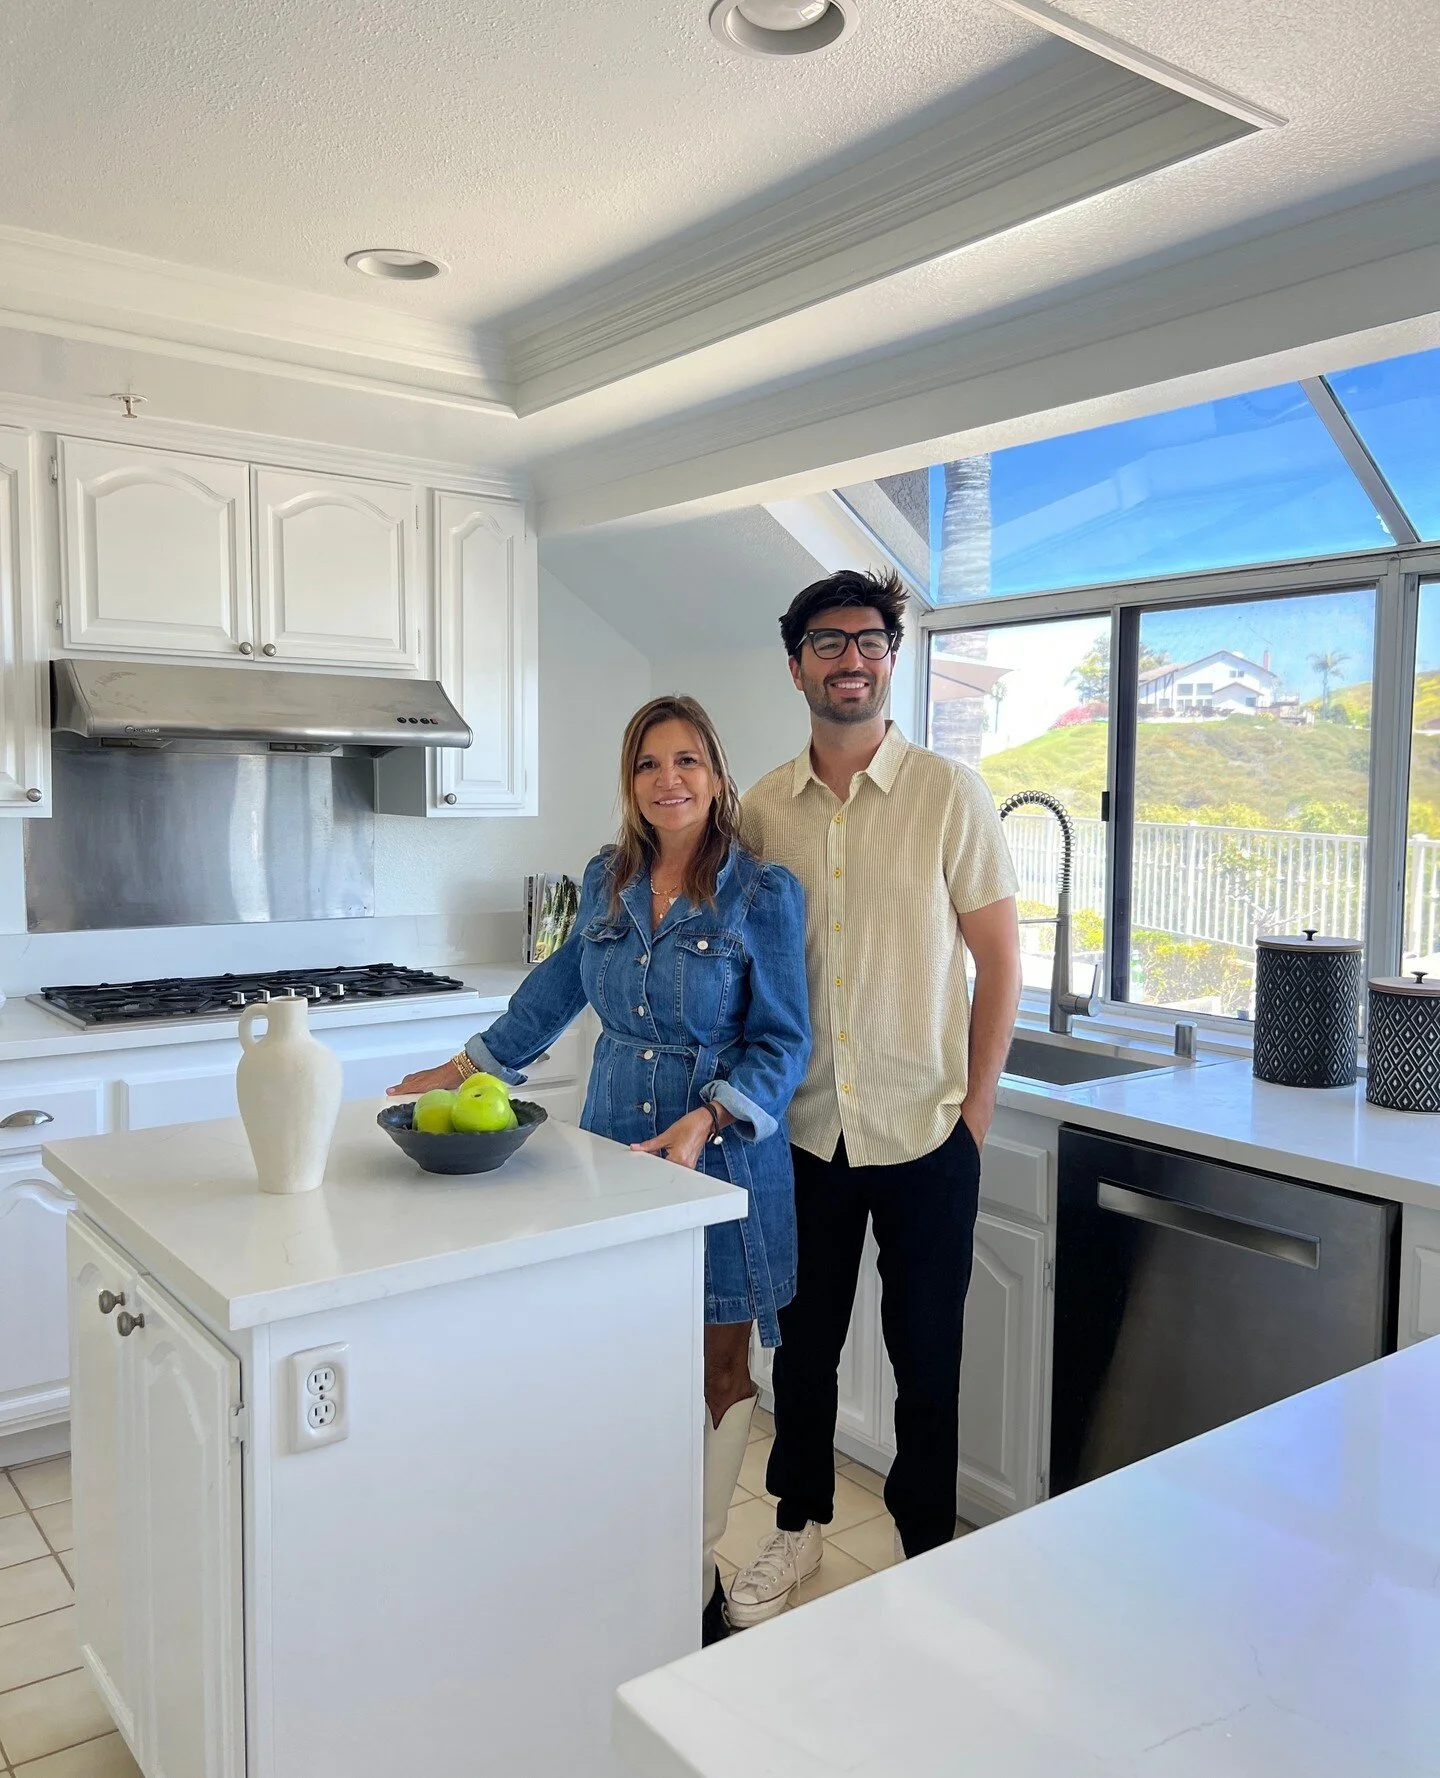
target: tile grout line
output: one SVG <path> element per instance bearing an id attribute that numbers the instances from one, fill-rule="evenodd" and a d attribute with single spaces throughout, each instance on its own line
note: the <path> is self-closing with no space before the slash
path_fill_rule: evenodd
<path id="1" fill-rule="evenodd" d="M 62 1559 L 59 1551 L 55 1550 L 43 1526 L 38 1519 L 35 1512 L 18 1487 L 14 1485 L 13 1474 L 10 1470 L 0 1471 L 10 1483 L 20 1501 L 24 1513 L 33 1523 L 45 1546 L 49 1558 L 57 1563 L 70 1586 L 73 1596 L 73 1577 Z M 67 1751 L 101 1738 L 111 1730 L 102 1730 L 101 1736 L 90 1736 L 51 1750 L 38 1758 L 48 1758 L 55 1754 Z M 36 1680 L 29 1681 L 26 1685 L 44 1684 L 47 1679 L 67 1676 L 69 1672 L 85 1670 L 82 1662 L 80 1667 L 66 1670 L 65 1674 L 48 1675 Z M 5 1778 L 16 1778 L 16 1768 L 7 1763 L 0 1763 L 0 1774 Z M 21 1622 L 31 1622 L 53 1613 L 36 1613 L 27 1618 L 14 1621 Z M 25 1686 L 11 1688 L 4 1695 L 25 1690 Z M 6 1758 L 3 1747 L 0 1747 L 0 1762 Z M 40 1459 L 36 1462 L 50 1461 L 50 1459 Z M 69 1607 L 53 1608 L 59 1610 L 69 1609 Z M 44 1558 L 31 1558 L 37 1560 Z"/>

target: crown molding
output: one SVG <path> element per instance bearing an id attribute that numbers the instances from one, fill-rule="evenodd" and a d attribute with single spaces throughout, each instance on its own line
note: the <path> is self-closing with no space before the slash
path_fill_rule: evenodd
<path id="1" fill-rule="evenodd" d="M 1227 113 L 1258 129 L 1280 127 L 1288 121 L 1285 117 L 1229 91 L 1171 62 L 1143 50 L 1105 30 L 1062 11 L 1048 0 L 992 0 L 992 3 L 1058 37 L 1213 108 Z"/>
<path id="2" fill-rule="evenodd" d="M 281 286 L 0 224 L 0 321 L 30 330 L 354 388 L 512 415 L 505 353 L 500 342 L 461 326 L 436 322 L 365 303 Z"/>
<path id="3" fill-rule="evenodd" d="M 943 338 L 794 382 L 769 394 L 610 440 L 603 458 L 579 452 L 535 466 L 542 536 L 697 502 L 813 491 L 820 475 L 848 482 L 937 460 L 937 443 L 1033 414 L 1193 375 L 1226 375 L 1234 392 L 1257 386 L 1246 364 L 1406 322 L 1431 311 L 1440 271 L 1440 182 L 1367 199 L 1344 209 L 1221 246 L 1199 245 L 1184 259 L 1056 294 L 1056 299 L 956 329 Z M 1279 372 L 1276 381 L 1328 368 L 1308 361 L 1305 369 Z"/>
<path id="4" fill-rule="evenodd" d="M 366 477 L 476 495 L 528 501 L 534 493 L 529 477 L 486 472 L 469 463 L 411 457 L 272 434 L 256 433 L 183 420 L 139 415 L 130 421 L 114 412 L 40 397 L 0 393 L 0 425 L 42 434 L 57 434 L 242 461 L 262 465 Z"/>
<path id="5" fill-rule="evenodd" d="M 1255 126 L 1083 50 L 1067 47 L 1046 65 L 949 119 L 739 219 L 720 224 L 616 277 L 582 290 L 541 318 L 512 326 L 506 334 L 519 414 L 537 411 L 935 258 L 1253 132 Z"/>

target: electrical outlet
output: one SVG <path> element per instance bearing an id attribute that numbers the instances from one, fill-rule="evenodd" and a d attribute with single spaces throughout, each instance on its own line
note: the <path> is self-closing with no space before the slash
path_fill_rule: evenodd
<path id="1" fill-rule="evenodd" d="M 291 1412 L 290 1447 L 295 1454 L 348 1437 L 348 1345 L 342 1344 L 293 1354 L 289 1359 Z"/>

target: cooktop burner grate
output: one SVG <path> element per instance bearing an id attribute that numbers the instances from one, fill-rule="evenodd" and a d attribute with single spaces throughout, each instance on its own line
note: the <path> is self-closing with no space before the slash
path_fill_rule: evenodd
<path id="1" fill-rule="evenodd" d="M 463 990 L 465 984 L 454 978 L 386 963 L 312 970 L 291 970 L 105 984 L 48 987 L 32 998 L 81 1027 L 209 1016 L 232 1016 L 246 1005 L 296 994 L 320 1005 L 351 1001 L 385 1000 Z"/>

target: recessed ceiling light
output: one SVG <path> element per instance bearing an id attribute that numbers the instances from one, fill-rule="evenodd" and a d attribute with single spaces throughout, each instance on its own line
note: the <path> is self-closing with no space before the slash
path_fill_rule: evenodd
<path id="1" fill-rule="evenodd" d="M 851 0 L 764 0 L 717 0 L 710 14 L 711 31 L 725 47 L 754 55 L 785 56 L 806 54 L 828 48 L 850 34 L 856 22 Z"/>
<path id="2" fill-rule="evenodd" d="M 437 277 L 446 269 L 440 262 L 416 252 L 398 249 L 369 249 L 357 251 L 347 255 L 345 262 L 349 268 L 364 275 L 390 280 L 413 281 Z"/>

